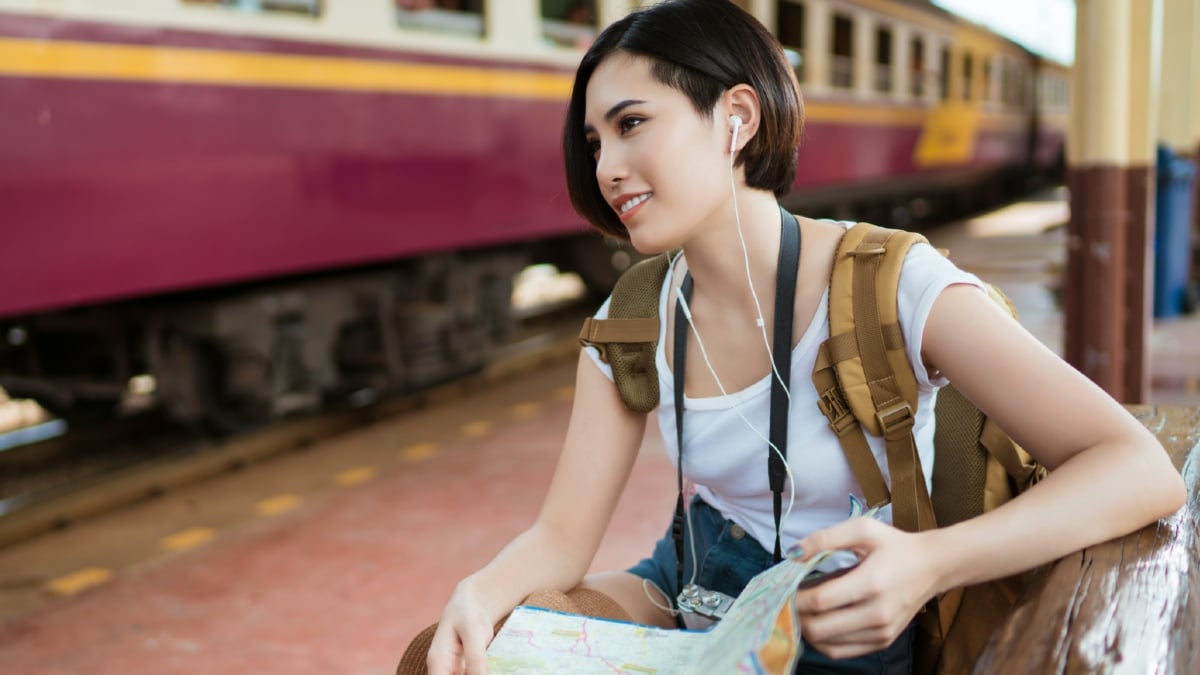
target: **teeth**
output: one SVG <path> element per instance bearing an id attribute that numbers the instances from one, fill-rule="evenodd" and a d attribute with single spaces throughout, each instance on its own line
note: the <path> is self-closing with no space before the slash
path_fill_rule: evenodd
<path id="1" fill-rule="evenodd" d="M 624 214 L 645 201 L 653 194 L 651 193 L 645 193 L 647 194 L 640 195 L 625 202 L 621 207 L 621 213 Z"/>

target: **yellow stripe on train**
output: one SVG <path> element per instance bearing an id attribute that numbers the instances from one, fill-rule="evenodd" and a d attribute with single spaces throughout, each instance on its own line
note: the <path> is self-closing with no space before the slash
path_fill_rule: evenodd
<path id="1" fill-rule="evenodd" d="M 524 70 L 512 68 L 402 62 L 357 58 L 257 53 L 210 49 L 0 38 L 0 76 L 14 76 L 180 83 L 251 87 L 255 86 L 334 90 L 471 96 L 563 101 L 568 97 L 574 74 Z M 1023 118 L 1018 111 L 983 113 L 977 104 L 905 104 L 881 100 L 856 102 L 816 101 L 806 103 L 805 116 L 811 122 L 922 128 L 921 148 L 916 152 L 918 165 L 930 166 L 964 161 L 977 130 L 1018 130 Z"/>
<path id="2" fill-rule="evenodd" d="M 171 82 L 244 86 L 265 86 L 482 96 L 561 100 L 568 96 L 572 81 L 571 75 L 485 67 L 470 67 L 361 59 L 238 52 L 174 47 L 120 45 L 14 39 L 0 39 L 0 75 Z"/>

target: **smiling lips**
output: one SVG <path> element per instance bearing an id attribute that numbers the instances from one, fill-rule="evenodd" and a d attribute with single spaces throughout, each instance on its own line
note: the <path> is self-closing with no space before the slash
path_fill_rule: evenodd
<path id="1" fill-rule="evenodd" d="M 653 192 L 649 192 L 619 199 L 614 203 L 614 207 L 622 220 L 629 216 L 651 197 L 653 196 Z"/>

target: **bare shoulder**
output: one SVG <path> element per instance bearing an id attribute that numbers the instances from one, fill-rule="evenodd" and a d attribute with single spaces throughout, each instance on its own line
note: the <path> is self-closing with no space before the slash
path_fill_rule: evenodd
<path id="1" fill-rule="evenodd" d="M 837 248 L 846 230 L 844 226 L 837 222 L 797 216 L 801 231 L 800 288 L 818 289 L 818 294 L 823 293 L 829 281 Z"/>

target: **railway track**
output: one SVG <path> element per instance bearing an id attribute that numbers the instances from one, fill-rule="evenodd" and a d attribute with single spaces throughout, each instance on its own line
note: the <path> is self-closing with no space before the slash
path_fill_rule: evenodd
<path id="1" fill-rule="evenodd" d="M 224 439 L 216 439 L 182 429 L 157 413 L 145 413 L 0 453 L 0 549 L 85 519 L 280 454 L 297 450 L 386 418 L 408 413 L 573 357 L 578 351 L 576 336 L 580 320 L 589 310 L 584 302 L 560 303 L 526 319 L 525 328 L 512 342 L 496 350 L 482 370 L 421 391 L 384 397 L 373 403 L 356 407 L 347 405 L 304 418 L 282 421 Z"/>

